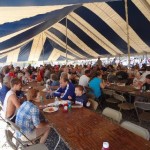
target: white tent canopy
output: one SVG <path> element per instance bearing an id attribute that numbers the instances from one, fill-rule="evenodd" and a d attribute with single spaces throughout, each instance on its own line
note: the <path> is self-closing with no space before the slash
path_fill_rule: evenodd
<path id="1" fill-rule="evenodd" d="M 66 22 L 67 24 L 67 56 L 69 60 L 89 58 L 94 58 L 100 55 L 107 55 L 118 56 L 128 53 L 127 48 L 127 33 L 125 13 L 125 4 L 123 0 L 117 1 L 100 0 L 89 2 L 91 1 L 79 1 L 77 0 L 72 2 L 68 0 L 59 2 L 46 0 L 40 1 L 30 0 L 32 1 L 19 1 L 15 0 L 14 2 L 6 0 L 8 1 L 0 2 L 0 30 L 1 28 L 0 37 L 0 62 L 8 62 L 31 61 L 43 61 L 41 60 L 54 61 L 64 59 L 66 56 Z M 150 35 L 149 37 L 150 29 L 150 4 L 149 0 L 128 0 L 129 29 L 131 53 L 150 53 Z"/>

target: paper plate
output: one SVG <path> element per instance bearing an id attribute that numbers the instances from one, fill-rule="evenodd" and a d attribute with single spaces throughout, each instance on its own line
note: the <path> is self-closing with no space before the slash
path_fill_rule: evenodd
<path id="1" fill-rule="evenodd" d="M 59 110 L 58 109 L 57 107 L 46 107 L 48 108 L 44 108 L 43 111 L 49 113 L 51 113 Z"/>

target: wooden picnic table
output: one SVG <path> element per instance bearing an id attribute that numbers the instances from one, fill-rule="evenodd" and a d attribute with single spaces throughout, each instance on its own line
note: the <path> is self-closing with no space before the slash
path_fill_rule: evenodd
<path id="1" fill-rule="evenodd" d="M 150 148 L 150 142 L 145 140 L 142 138 L 132 133 L 121 127 L 117 124 L 112 122 L 100 114 L 94 112 L 88 109 L 84 108 L 72 108 L 71 112 L 65 113 L 64 114 L 63 109 L 61 106 L 58 111 L 51 113 L 44 113 L 44 115 L 48 120 L 48 121 L 54 125 L 54 127 L 58 132 L 63 139 L 68 143 L 69 147 L 73 150 L 100 150 L 102 146 L 102 143 L 105 141 L 109 142 L 111 150 L 135 150 L 133 149 L 140 150 L 149 150 Z M 52 100 L 49 101 L 45 100 L 44 104 L 48 104 L 49 103 L 54 101 Z"/>
<path id="2" fill-rule="evenodd" d="M 111 150 L 150 150 L 150 142 L 132 133 L 121 127 L 117 124 L 112 122 L 100 114 L 94 112 L 88 109 L 84 108 L 75 108 L 70 111 L 71 112 L 65 113 L 63 111 L 63 107 L 60 107 L 58 111 L 51 113 L 44 113 L 44 115 L 48 120 L 49 122 L 53 124 L 54 128 L 57 130 L 60 135 L 68 144 L 71 150 L 100 150 L 102 147 L 102 143 L 105 141 L 109 142 Z M 44 104 L 46 104 L 54 102 L 54 99 L 49 100 L 45 100 L 45 96 L 44 98 Z M 41 103 L 37 103 L 38 107 Z M 41 87 L 37 86 L 36 87 L 41 89 Z"/>
<path id="3" fill-rule="evenodd" d="M 135 91 L 129 92 L 130 95 L 137 97 L 138 95 L 138 97 L 142 97 L 146 99 L 147 102 L 150 102 L 150 92 L 144 91 L 146 92 L 140 92 L 142 91 L 139 90 Z"/>
<path id="4" fill-rule="evenodd" d="M 133 91 L 137 91 L 137 89 L 130 85 L 121 86 L 114 84 L 109 84 L 111 85 L 105 87 L 108 89 L 113 90 L 117 92 L 124 93 L 128 93 Z"/>

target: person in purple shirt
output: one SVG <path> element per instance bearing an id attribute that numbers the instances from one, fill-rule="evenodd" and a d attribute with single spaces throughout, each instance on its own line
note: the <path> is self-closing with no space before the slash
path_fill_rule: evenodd
<path id="1" fill-rule="evenodd" d="M 65 77 L 61 77 L 60 80 L 60 87 L 54 92 L 54 96 L 57 97 L 59 97 L 63 100 L 69 100 L 69 98 L 67 97 L 71 96 L 74 100 L 75 96 L 75 88 L 73 84 L 74 83 L 72 83 L 68 80 L 69 79 Z"/>
<path id="2" fill-rule="evenodd" d="M 1 87 L 0 92 L 0 100 L 2 104 L 3 105 L 5 97 L 7 93 L 10 89 L 10 83 L 11 77 L 9 76 L 5 76 L 3 79 L 2 89 Z"/>

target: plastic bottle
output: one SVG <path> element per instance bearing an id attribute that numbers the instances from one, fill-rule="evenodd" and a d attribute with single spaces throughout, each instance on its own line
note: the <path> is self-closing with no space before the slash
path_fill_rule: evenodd
<path id="1" fill-rule="evenodd" d="M 109 143 L 107 142 L 103 142 L 103 145 L 102 150 L 109 150 Z"/>
<path id="2" fill-rule="evenodd" d="M 143 86 L 142 85 L 141 92 L 145 92 L 146 88 L 147 87 Z"/>
<path id="3" fill-rule="evenodd" d="M 63 105 L 63 112 L 68 112 L 68 103 L 67 103 Z"/>
<path id="4" fill-rule="evenodd" d="M 71 105 L 71 101 L 68 101 L 68 111 L 71 111 L 72 106 Z"/>
<path id="5" fill-rule="evenodd" d="M 59 101 L 58 97 L 55 97 L 55 106 L 58 107 L 59 105 Z"/>

